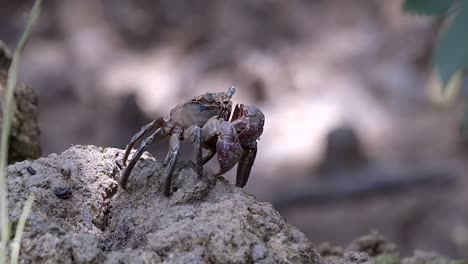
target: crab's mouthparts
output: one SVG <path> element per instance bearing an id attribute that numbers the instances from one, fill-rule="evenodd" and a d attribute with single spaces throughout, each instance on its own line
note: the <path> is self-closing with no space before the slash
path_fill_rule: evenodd
<path id="1" fill-rule="evenodd" d="M 221 111 L 220 115 L 219 113 L 219 118 L 221 118 L 225 120 L 226 121 L 228 121 L 230 116 L 230 112 L 229 109 L 225 108 L 224 107 Z"/>

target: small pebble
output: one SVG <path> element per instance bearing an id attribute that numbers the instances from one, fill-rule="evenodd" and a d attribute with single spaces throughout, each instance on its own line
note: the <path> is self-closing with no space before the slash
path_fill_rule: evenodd
<path id="1" fill-rule="evenodd" d="M 254 261 L 258 261 L 266 258 L 268 251 L 263 245 L 262 245 L 257 244 L 252 247 L 252 260 Z"/>
<path id="2" fill-rule="evenodd" d="M 56 187 L 58 188 L 54 188 L 53 191 L 57 198 L 62 199 L 67 199 L 71 197 L 72 193 L 72 192 L 71 188 L 67 187 Z"/>
<path id="3" fill-rule="evenodd" d="M 26 168 L 26 169 L 30 175 L 35 175 L 36 173 L 36 171 L 33 167 L 29 166 Z"/>
<path id="4" fill-rule="evenodd" d="M 92 230 L 94 225 L 93 226 L 92 219 L 92 215 L 89 209 L 88 208 L 84 208 L 82 212 L 83 222 L 84 226 L 89 229 Z"/>
<path id="5" fill-rule="evenodd" d="M 103 248 L 103 250 L 106 251 L 111 251 L 113 243 L 112 240 L 108 239 L 106 239 L 102 242 Z"/>
<path id="6" fill-rule="evenodd" d="M 192 212 L 190 212 L 186 214 L 185 217 L 191 219 L 192 221 L 195 217 L 195 214 Z"/>
<path id="7" fill-rule="evenodd" d="M 67 168 L 61 168 L 60 170 L 61 174 L 67 178 L 71 176 L 71 169 Z"/>

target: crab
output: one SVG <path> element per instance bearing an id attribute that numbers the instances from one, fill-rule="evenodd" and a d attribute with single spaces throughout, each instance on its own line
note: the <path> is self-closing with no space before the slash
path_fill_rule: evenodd
<path id="1" fill-rule="evenodd" d="M 214 176 L 218 177 L 233 168 L 236 163 L 238 164 L 236 179 L 236 186 L 241 188 L 246 185 L 257 153 L 257 141 L 262 133 L 265 118 L 261 110 L 254 106 L 242 104 L 237 104 L 230 120 L 232 109 L 231 98 L 235 92 L 235 87 L 230 87 L 227 92 L 215 93 L 208 92 L 202 95 L 197 96 L 186 102 L 177 106 L 171 110 L 170 115 L 165 117 L 160 117 L 142 127 L 140 131 L 132 137 L 126 148 L 122 161 L 123 170 L 119 185 L 125 190 L 131 172 L 141 156 L 153 142 L 166 136 L 170 136 L 169 149 L 164 162 L 164 171 L 165 177 L 164 196 L 170 196 L 172 177 L 179 152 L 181 141 L 195 143 L 195 169 L 200 178 L 203 174 L 203 165 L 209 161 L 217 154 L 219 167 Z M 133 148 L 141 139 L 142 141 L 127 166 L 127 161 Z M 203 157 L 202 148 L 208 150 L 207 154 Z M 144 139 L 144 135 L 149 135 Z"/>

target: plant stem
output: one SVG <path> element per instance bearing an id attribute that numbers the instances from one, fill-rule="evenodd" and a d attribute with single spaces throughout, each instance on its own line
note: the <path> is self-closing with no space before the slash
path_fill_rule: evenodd
<path id="1" fill-rule="evenodd" d="M 11 253 L 10 264 L 14 264 L 18 263 L 18 259 L 21 241 L 23 230 L 27 219 L 32 207 L 34 199 L 34 195 L 32 194 L 31 194 L 25 203 L 23 208 L 22 213 L 18 221 L 18 223 L 13 241 L 11 244 Z"/>
<path id="2" fill-rule="evenodd" d="M 18 69 L 18 65 L 21 58 L 21 53 L 33 26 L 39 17 L 41 0 L 36 0 L 30 14 L 26 28 L 21 37 L 13 55 L 11 64 L 9 69 L 7 81 L 5 97 L 6 97 L 3 107 L 3 116 L 0 140 L 0 221 L 1 233 L 0 256 L 0 264 L 5 263 L 7 258 L 7 246 L 10 236 L 10 229 L 8 217 L 8 204 L 7 197 L 6 174 L 6 169 L 8 158 L 9 139 L 13 114 L 13 107 L 14 103 L 13 99 L 14 95 L 14 89 L 16 85 Z"/>

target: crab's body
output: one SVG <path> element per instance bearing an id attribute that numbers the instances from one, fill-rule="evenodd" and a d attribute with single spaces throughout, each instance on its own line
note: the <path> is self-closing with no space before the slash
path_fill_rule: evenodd
<path id="1" fill-rule="evenodd" d="M 127 167 L 124 169 L 120 183 L 124 189 L 131 172 L 138 160 L 146 149 L 157 138 L 170 135 L 170 148 L 165 160 L 166 173 L 166 184 L 164 194 L 170 196 L 172 175 L 178 155 L 181 141 L 195 143 L 196 161 L 197 172 L 201 177 L 203 164 L 210 160 L 214 155 L 218 153 L 219 170 L 215 175 L 220 175 L 226 172 L 239 162 L 236 185 L 242 187 L 246 184 L 256 153 L 256 141 L 263 131 L 264 117 L 260 110 L 254 106 L 237 105 L 233 116 L 232 123 L 228 121 L 232 111 L 231 97 L 236 92 L 232 86 L 227 92 L 217 93 L 205 93 L 175 107 L 167 117 L 161 117 L 144 126 L 131 140 L 123 157 L 123 166 L 126 166 L 126 162 L 134 145 L 147 134 L 152 133 L 143 140 Z M 207 148 L 209 152 L 204 158 L 202 154 L 202 148 Z"/>
<path id="2" fill-rule="evenodd" d="M 186 128 L 195 125 L 202 127 L 212 116 L 219 116 L 227 121 L 230 116 L 232 108 L 232 103 L 230 100 L 235 91 L 234 88 L 230 88 L 227 93 L 211 93 L 209 92 L 203 95 L 197 96 L 186 102 L 175 107 L 170 113 L 170 117 L 176 124 Z"/>

